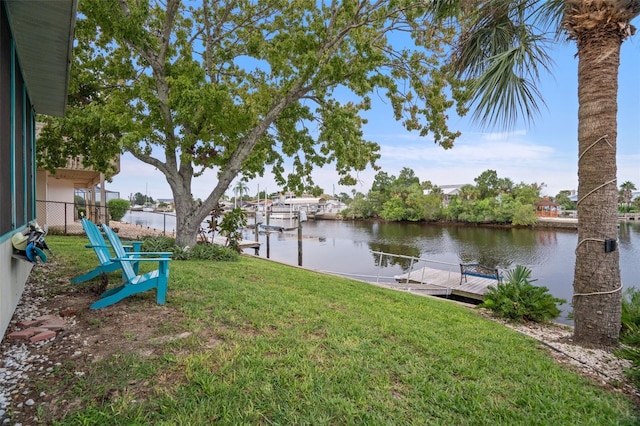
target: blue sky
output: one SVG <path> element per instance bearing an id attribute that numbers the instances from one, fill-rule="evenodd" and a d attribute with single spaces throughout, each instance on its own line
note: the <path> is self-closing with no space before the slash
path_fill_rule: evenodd
<path id="1" fill-rule="evenodd" d="M 552 56 L 555 62 L 551 74 L 543 74 L 539 89 L 546 104 L 532 125 L 517 125 L 510 133 L 485 128 L 471 122 L 469 118 L 450 117 L 450 129 L 460 130 L 462 134 L 452 149 L 446 150 L 434 144 L 432 140 L 407 131 L 398 123 L 393 120 L 390 108 L 384 104 L 375 105 L 368 115 L 369 122 L 364 129 L 366 138 L 381 145 L 381 157 L 377 164 L 388 174 L 396 176 L 403 167 L 412 168 L 421 181 L 429 180 L 436 185 L 474 183 L 473 179 L 488 169 L 496 170 L 500 178 L 509 178 L 516 183 L 546 183 L 543 193 L 552 196 L 565 189 L 577 189 L 577 159 L 578 155 L 577 128 L 577 61 L 574 43 L 565 43 L 553 49 Z M 618 159 L 618 184 L 631 180 L 640 190 L 640 37 L 636 35 L 623 43 L 619 74 L 617 155 Z M 127 198 L 131 193 L 144 192 L 148 185 L 148 195 L 154 198 L 172 198 L 171 191 L 163 175 L 152 167 L 135 159 L 129 153 L 121 156 L 121 171 L 105 188 L 120 192 L 120 198 Z M 376 172 L 370 168 L 358 174 L 359 183 L 354 186 L 340 186 L 334 168 L 327 166 L 312 173 L 316 182 L 327 193 L 351 193 L 353 189 L 365 193 L 370 189 Z M 208 172 L 193 182 L 194 197 L 205 198 L 215 186 L 215 172 Z M 247 183 L 250 194 L 256 194 L 258 189 L 274 192 L 280 189 L 268 173 L 263 177 Z"/>

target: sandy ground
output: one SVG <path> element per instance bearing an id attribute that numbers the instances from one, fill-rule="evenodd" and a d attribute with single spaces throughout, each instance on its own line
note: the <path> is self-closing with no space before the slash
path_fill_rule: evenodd
<path id="1" fill-rule="evenodd" d="M 144 227 L 140 225 L 131 224 L 126 222 L 110 221 L 109 225 L 112 229 L 116 230 L 121 238 L 132 239 L 140 238 L 148 236 L 159 236 L 163 235 L 162 230 L 160 230 L 148 227 Z M 170 233 L 169 237 L 174 237 L 174 235 Z"/>

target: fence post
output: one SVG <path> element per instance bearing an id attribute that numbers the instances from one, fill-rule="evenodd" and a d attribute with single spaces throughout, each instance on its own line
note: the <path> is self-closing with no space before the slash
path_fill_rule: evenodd
<path id="1" fill-rule="evenodd" d="M 67 221 L 67 203 L 64 203 L 64 234 L 66 235 L 68 234 Z"/>
<path id="2" fill-rule="evenodd" d="M 380 272 L 382 263 L 383 256 L 383 252 L 381 252 L 379 253 L 378 264 L 377 275 L 376 279 L 376 283 L 379 283 Z"/>
<path id="3" fill-rule="evenodd" d="M 415 257 L 411 257 L 410 266 L 409 271 L 407 275 L 406 282 L 408 284 L 410 279 L 410 275 L 413 270 L 414 258 Z"/>

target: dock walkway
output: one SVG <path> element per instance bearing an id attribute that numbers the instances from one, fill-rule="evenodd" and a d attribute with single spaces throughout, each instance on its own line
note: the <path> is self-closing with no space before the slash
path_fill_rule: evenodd
<path id="1" fill-rule="evenodd" d="M 388 285 L 392 288 L 406 290 L 412 292 L 427 294 L 437 296 L 448 296 L 453 295 L 468 298 L 482 302 L 489 286 L 495 286 L 498 280 L 478 277 L 467 276 L 467 280 L 462 279 L 462 284 L 460 283 L 461 273 L 457 272 L 442 270 L 427 267 L 423 267 L 407 273 L 395 276 L 397 283 Z"/>

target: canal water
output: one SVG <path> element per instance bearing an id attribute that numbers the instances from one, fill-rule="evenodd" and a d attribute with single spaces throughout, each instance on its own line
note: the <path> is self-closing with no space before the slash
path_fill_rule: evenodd
<path id="1" fill-rule="evenodd" d="M 414 268 L 426 266 L 459 272 L 459 263 L 477 262 L 507 270 L 521 264 L 531 269 L 535 285 L 546 286 L 554 296 L 565 299 L 568 303 L 562 306 L 563 316 L 562 321 L 567 322 L 566 316 L 570 311 L 577 239 L 577 231 L 548 228 L 540 229 L 513 229 L 463 226 L 444 226 L 425 224 L 334 221 L 308 221 L 302 223 L 302 265 L 307 268 L 344 275 L 363 280 L 386 282 L 393 281 L 393 277 L 408 271 L 412 264 L 409 258 L 385 256 L 380 262 L 380 252 L 417 258 L 425 260 L 414 264 Z M 620 253 L 621 276 L 624 287 L 640 287 L 640 222 L 620 222 L 618 245 Z M 298 230 L 294 229 L 283 233 L 258 234 L 261 245 L 259 256 L 266 257 L 268 245 L 269 258 L 294 265 L 298 264 Z M 175 225 L 175 217 L 167 218 L 152 213 L 134 212 L 126 215 L 124 220 L 173 232 Z M 271 220 L 270 224 L 295 228 L 296 222 Z M 250 230 L 244 232 L 244 239 L 255 240 L 254 232 Z M 246 249 L 247 253 L 255 254 L 253 249 Z M 171 226 L 165 225 L 172 219 Z"/>

